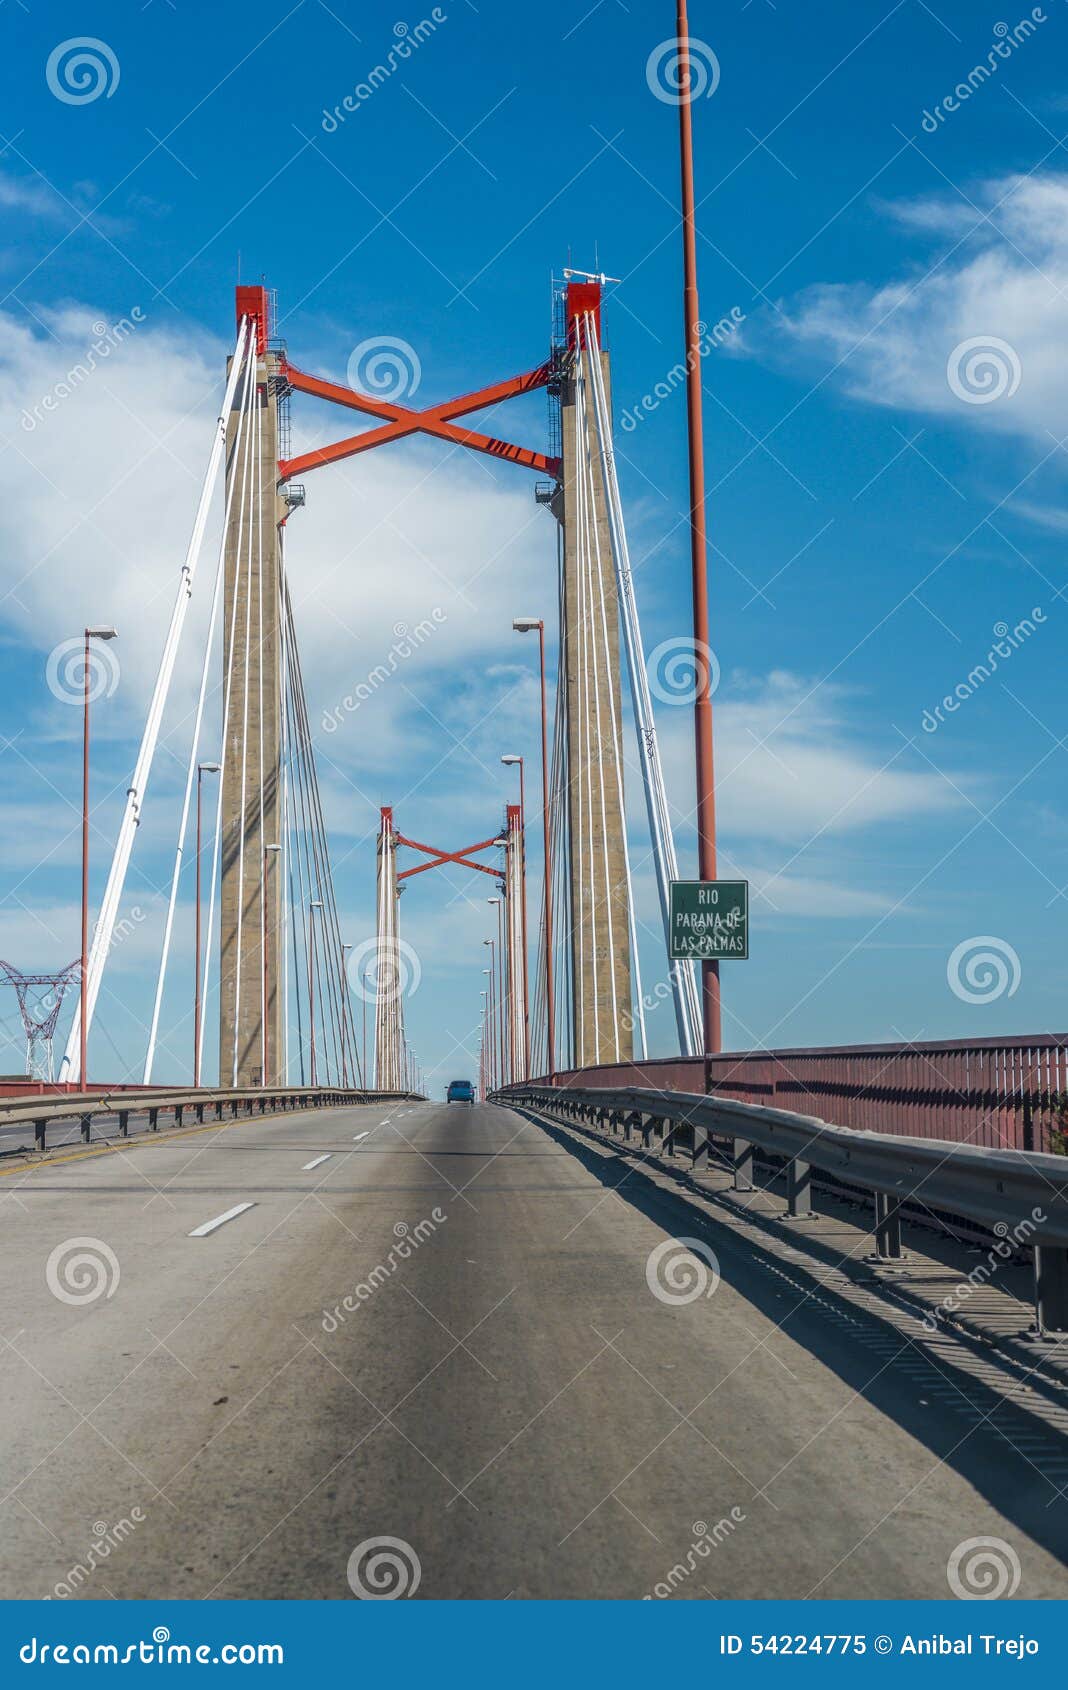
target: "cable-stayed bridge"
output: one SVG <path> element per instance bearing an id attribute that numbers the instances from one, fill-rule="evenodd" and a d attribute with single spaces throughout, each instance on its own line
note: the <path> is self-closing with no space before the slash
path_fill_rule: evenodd
<path id="1" fill-rule="evenodd" d="M 928 1596 L 936 1593 L 1062 1595 L 1067 1541 L 1060 1499 L 1068 1479 L 1068 1182 L 1064 1154 L 1068 1043 L 1063 1035 L 727 1054 L 709 1044 L 695 964 L 668 945 L 679 877 L 615 459 L 603 277 L 569 274 L 558 288 L 548 355 L 521 374 L 420 411 L 307 374 L 274 336 L 267 287 L 240 287 L 222 402 L 101 904 L 81 961 L 51 981 L 4 966 L 25 1000 L 28 1059 L 40 1077 L 3 1084 L 0 1106 L 4 1270 L 19 1290 L 19 1330 L 5 1341 L 11 1440 L 0 1477 L 11 1516 L 0 1557 L 5 1592 L 129 1596 Z M 425 840 L 418 816 L 387 803 L 362 870 L 376 897 L 371 1040 L 359 1033 L 294 609 L 305 476 L 421 433 L 535 475 L 559 619 L 516 618 L 543 646 L 542 885 L 528 885 L 526 800 L 488 817 L 478 839 Z M 429 1101 L 405 1023 L 405 886 L 446 864 L 478 879 L 495 907 L 474 1104 Z M 142 1069 L 101 1084 L 90 1036 L 179 662 L 199 675 Z M 650 1058 L 624 803 L 625 736 L 634 733 L 665 940 L 662 981 L 673 1002 L 677 1053 Z M 157 1079 L 181 889 L 196 879 L 196 1007 L 184 1085 Z M 372 418 L 361 432 L 292 456 L 289 407 L 306 396 Z M 545 389 L 549 438 L 530 447 L 470 426 L 481 409 Z M 124 1525 L 99 1581 L 64 1546 L 82 1517 Z M 56 1081 L 45 1057 L 65 987 L 79 997 Z M 213 569 L 204 538 L 220 491 L 224 523 Z M 204 598 L 201 649 L 186 649 L 189 606 Z M 545 688 L 545 634 L 559 649 L 555 698 Z"/>
<path id="2" fill-rule="evenodd" d="M 239 1089 L 292 1082 L 412 1087 L 417 1077 L 404 1026 L 404 941 L 399 896 L 408 877 L 449 861 L 489 875 L 497 884 L 502 916 L 485 1018 L 485 1085 L 518 1082 L 540 1071 L 648 1056 L 624 800 L 623 669 L 626 673 L 665 935 L 671 884 L 679 874 L 646 668 L 612 436 L 609 355 L 602 338 L 602 278 L 569 274 L 557 290 L 550 354 L 528 371 L 420 411 L 305 373 L 272 335 L 270 291 L 263 285 L 236 289 L 236 338 L 186 556 L 86 965 L 85 1048 L 113 944 L 115 925 L 169 707 L 176 664 L 195 665 L 199 680 L 142 1082 L 153 1083 L 180 888 L 197 874 L 196 1021 L 189 1078 L 216 1070 L 219 1082 Z M 289 577 L 300 546 L 288 537 L 310 473 L 419 433 L 492 456 L 540 476 L 548 570 L 556 559 L 560 650 L 544 794 L 548 873 L 528 930 L 524 807 L 509 804 L 488 838 L 469 847 L 421 845 L 395 825 L 392 806 L 383 807 L 377 857 L 374 1039 L 366 1076 L 346 979 L 345 957 Z M 467 426 L 472 414 L 541 388 L 550 395 L 549 451 L 515 445 Z M 376 420 L 355 435 L 290 457 L 290 405 L 303 394 Z M 681 1055 L 696 1055 L 702 1042 L 694 965 L 675 959 L 666 965 Z M 82 1082 L 83 1008 L 78 1001 L 59 1068 L 60 1083 Z M 220 483 L 224 500 L 221 540 L 213 574 L 204 556 L 209 509 Z M 184 640 L 190 605 L 202 594 L 210 603 L 201 650 L 191 655 Z M 205 774 L 216 774 L 209 844 L 199 838 Z M 209 1004 L 218 1000 L 217 1070 Z M 212 719 L 207 701 L 222 699 L 221 719 Z M 428 860 L 399 867 L 409 849 Z"/>

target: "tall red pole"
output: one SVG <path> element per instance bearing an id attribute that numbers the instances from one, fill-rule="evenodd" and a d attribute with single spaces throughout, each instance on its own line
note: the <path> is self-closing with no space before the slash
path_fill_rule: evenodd
<path id="1" fill-rule="evenodd" d="M 268 867 L 270 847 L 264 847 L 261 884 L 262 926 L 262 1059 L 261 1084 L 265 1087 L 269 1085 L 270 1062 L 269 1041 L 269 1015 L 268 898 Z"/>
<path id="2" fill-rule="evenodd" d="M 523 1045 L 525 1062 L 525 1077 L 530 1077 L 530 1029 L 527 919 L 525 801 L 525 758 L 518 755 L 514 760 L 518 763 L 520 784 L 521 885 L 522 968 L 524 1001 Z"/>
<path id="3" fill-rule="evenodd" d="M 316 1087 L 316 1059 L 314 1013 L 314 969 L 315 905 L 313 902 L 309 907 L 309 940 L 308 963 L 309 1007 L 310 1050 L 310 1082 L 312 1087 Z"/>
<path id="4" fill-rule="evenodd" d="M 491 949 L 489 980 L 488 1010 L 490 1033 L 490 1061 L 491 1081 L 494 1088 L 497 1083 L 497 1046 L 495 941 L 491 939 L 483 942 Z"/>
<path id="5" fill-rule="evenodd" d="M 86 629 L 84 640 L 83 711 L 83 766 L 81 920 L 80 1017 L 80 1064 L 79 1073 L 81 1089 L 87 1091 L 87 979 L 88 957 L 88 860 L 89 838 L 89 784 L 90 634 Z"/>
<path id="6" fill-rule="evenodd" d="M 552 907 L 551 885 L 552 869 L 550 846 L 549 793 L 549 772 L 547 738 L 547 698 L 544 619 L 538 621 L 541 691 L 543 857 L 544 861 L 544 919 L 547 1034 L 547 1055 L 550 1085 L 555 1084 L 555 1012 L 553 966 Z"/>
<path id="7" fill-rule="evenodd" d="M 342 1026 L 342 1058 L 343 1088 L 348 1089 L 347 1048 L 349 1007 L 348 1002 L 348 981 L 345 954 L 352 944 L 341 943 L 341 956 Z"/>
<path id="8" fill-rule="evenodd" d="M 677 0 L 677 32 L 680 73 L 679 100 L 684 272 L 684 312 L 686 344 L 692 582 L 696 697 L 695 710 L 696 785 L 699 877 L 705 881 L 716 878 L 716 839 L 708 597 L 701 374 L 701 330 L 698 297 L 691 100 L 693 87 L 686 0 Z M 706 1055 L 721 1050 L 721 1005 L 718 961 L 702 961 L 702 998 L 704 1049 Z M 710 1078 L 706 1061 L 706 1090 Z"/>
<path id="9" fill-rule="evenodd" d="M 505 1013 L 506 995 L 506 976 L 504 962 L 504 950 L 503 911 L 504 900 L 502 891 L 502 896 L 495 900 L 498 926 L 497 958 L 498 978 L 498 1010 L 500 1025 L 500 1082 L 502 1086 L 507 1083 L 508 1076 L 507 1063 L 508 1041 L 507 1032 L 510 1022 L 512 1006 L 510 988 L 507 993 L 508 1020 Z"/>
<path id="10" fill-rule="evenodd" d="M 195 875 L 195 978 L 194 1001 L 194 1062 L 193 1066 L 194 1086 L 200 1086 L 200 1042 L 199 1038 L 201 978 L 201 866 L 202 844 L 202 769 L 198 764 L 197 777 L 197 809 Z"/>

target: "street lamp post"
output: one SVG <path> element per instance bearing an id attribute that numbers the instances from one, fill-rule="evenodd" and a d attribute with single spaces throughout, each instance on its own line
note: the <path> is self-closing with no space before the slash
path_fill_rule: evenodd
<path id="1" fill-rule="evenodd" d="M 694 91 L 686 0 L 676 0 L 684 279 L 684 314 L 686 346 L 694 664 L 696 684 L 695 711 L 695 753 L 699 876 L 703 881 L 716 878 L 716 834 L 709 626 L 702 403 L 702 330 L 698 298 L 692 122 L 691 104 Z M 721 1011 L 718 961 L 702 961 L 702 1013 L 706 1092 L 710 1081 L 708 1055 L 721 1049 Z"/>
<path id="2" fill-rule="evenodd" d="M 484 970 L 489 976 L 489 1009 L 491 1032 L 490 1048 L 491 1066 L 491 1077 L 495 1085 L 497 1074 L 497 1032 L 495 1019 L 496 1015 L 496 983 L 495 942 L 492 938 L 483 941 L 484 946 L 488 946 L 491 952 L 490 969 Z"/>
<path id="3" fill-rule="evenodd" d="M 529 1078 L 531 1069 L 528 962 L 526 868 L 525 805 L 524 758 L 520 755 L 508 754 L 501 756 L 502 764 L 508 766 L 519 765 L 522 855 L 521 872 L 521 911 L 523 960 L 524 1024 L 523 1028 L 525 1065 L 523 1078 Z"/>
<path id="4" fill-rule="evenodd" d="M 368 1054 L 367 1043 L 367 969 L 365 963 L 361 973 L 362 1026 L 363 1068 L 365 1086 L 369 1084 Z"/>
<path id="5" fill-rule="evenodd" d="M 200 1030 L 201 1010 L 201 878 L 202 842 L 202 778 L 205 773 L 218 774 L 221 768 L 219 763 L 198 763 L 197 774 L 197 811 L 195 877 L 195 979 L 194 1002 L 194 1086 L 200 1086 L 201 1062 Z"/>
<path id="6" fill-rule="evenodd" d="M 544 901 L 544 930 L 548 1076 L 550 1085 L 555 1084 L 555 1013 L 553 963 L 552 898 L 551 892 L 552 872 L 550 844 L 548 747 L 547 742 L 547 700 L 544 619 L 515 618 L 512 629 L 521 633 L 537 630 L 539 637 L 541 708 L 542 794 Z"/>
<path id="7" fill-rule="evenodd" d="M 317 1085 L 316 1062 L 314 990 L 315 922 L 315 911 L 323 908 L 322 900 L 312 900 L 309 904 L 309 937 L 308 960 L 310 1055 L 310 1081 L 313 1088 Z"/>
<path id="8" fill-rule="evenodd" d="M 116 629 L 109 626 L 84 628 L 83 715 L 82 871 L 81 904 L 80 1015 L 80 1060 L 79 1081 L 83 1091 L 87 1090 L 88 922 L 89 785 L 90 640 L 95 639 L 109 641 L 117 637 Z"/>
<path id="9" fill-rule="evenodd" d="M 262 1005 L 261 1021 L 262 1025 L 262 1059 L 261 1082 L 264 1087 L 270 1085 L 269 1012 L 269 933 L 268 910 L 268 867 L 270 855 L 281 852 L 281 845 L 274 843 L 264 845 L 261 901 L 262 905 L 262 985 L 261 989 Z"/>
<path id="10" fill-rule="evenodd" d="M 352 948 L 352 944 L 343 942 L 341 946 L 342 960 L 341 980 L 342 1000 L 342 1053 L 343 1087 L 348 1090 L 347 1046 L 348 1028 L 348 998 L 349 988 L 345 953 Z"/>
<path id="11" fill-rule="evenodd" d="M 496 959 L 497 963 L 497 1002 L 500 1042 L 500 1084 L 504 1085 L 508 1079 L 510 1035 L 510 1028 L 506 1015 L 506 1008 L 511 1009 L 510 992 L 506 992 L 506 978 L 504 964 L 503 897 L 497 896 L 486 901 L 496 906 L 498 930 Z"/>

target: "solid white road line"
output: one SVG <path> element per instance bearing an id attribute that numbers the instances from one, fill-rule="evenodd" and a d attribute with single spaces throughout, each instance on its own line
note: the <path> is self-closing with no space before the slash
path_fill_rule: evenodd
<path id="1" fill-rule="evenodd" d="M 303 1171 L 312 1170 L 331 1158 L 332 1153 L 326 1153 L 320 1155 L 303 1165 Z"/>
<path id="2" fill-rule="evenodd" d="M 219 1216 L 203 1224 L 191 1232 L 188 1236 L 193 1238 L 206 1236 L 229 1221 L 255 1206 L 255 1202 L 246 1202 L 237 1205 Z"/>

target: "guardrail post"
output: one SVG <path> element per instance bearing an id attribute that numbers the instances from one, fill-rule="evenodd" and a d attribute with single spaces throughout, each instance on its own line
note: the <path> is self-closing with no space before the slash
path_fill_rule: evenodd
<path id="1" fill-rule="evenodd" d="M 811 1188 L 811 1169 L 810 1164 L 793 1157 L 788 1163 L 786 1173 L 787 1185 L 788 1219 L 810 1218 L 813 1213 L 810 1200 Z"/>
<path id="2" fill-rule="evenodd" d="M 709 1147 L 708 1134 L 706 1126 L 694 1122 L 693 1126 L 692 1169 L 707 1169 L 709 1162 Z"/>
<path id="3" fill-rule="evenodd" d="M 81 1142 L 88 1144 L 91 1140 L 91 1116 L 87 1113 L 82 1113 L 80 1120 L 80 1128 Z"/>
<path id="4" fill-rule="evenodd" d="M 198 1124 L 203 1124 L 204 1118 L 204 1106 L 203 1102 L 198 1102 L 195 1107 L 196 1113 L 196 1117 Z"/>
<path id="5" fill-rule="evenodd" d="M 34 1123 L 35 1145 L 35 1149 L 42 1152 L 46 1147 L 46 1140 L 47 1118 L 39 1118 Z"/>
<path id="6" fill-rule="evenodd" d="M 751 1142 L 738 1138 L 733 1138 L 732 1146 L 733 1189 L 739 1191 L 753 1191 L 753 1146 Z"/>
<path id="7" fill-rule="evenodd" d="M 184 1113 L 183 1105 L 177 1104 L 174 1109 L 174 1125 L 176 1129 L 181 1127 L 183 1123 Z"/>
<path id="8" fill-rule="evenodd" d="M 149 1107 L 149 1131 L 158 1131 L 158 1107 Z"/>
<path id="9" fill-rule="evenodd" d="M 901 1238 L 901 1203 L 885 1193 L 876 1191 L 875 1196 L 875 1228 L 876 1250 L 866 1259 L 875 1263 L 900 1262 L 903 1257 Z"/>
<path id="10" fill-rule="evenodd" d="M 638 1115 L 638 1121 L 640 1126 L 643 1149 L 648 1149 L 654 1134 L 655 1126 L 655 1120 L 653 1116 L 643 1112 Z"/>
<path id="11" fill-rule="evenodd" d="M 1034 1245 L 1034 1284 L 1036 1329 L 1038 1336 L 1045 1336 L 1047 1332 L 1068 1332 L 1068 1247 L 1044 1243 Z"/>
<path id="12" fill-rule="evenodd" d="M 221 1122 L 223 1118 L 224 1103 L 222 1099 L 217 1099 L 214 1106 L 215 1110 L 215 1117 L 217 1122 Z"/>
<path id="13" fill-rule="evenodd" d="M 124 1109 L 119 1111 L 118 1119 L 119 1121 L 119 1136 L 126 1139 L 129 1135 L 129 1110 Z"/>

